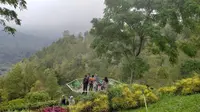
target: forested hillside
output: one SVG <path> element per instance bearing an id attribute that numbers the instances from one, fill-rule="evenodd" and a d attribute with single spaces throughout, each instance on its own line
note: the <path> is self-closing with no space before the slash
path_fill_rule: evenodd
<path id="1" fill-rule="evenodd" d="M 47 90 L 52 98 L 56 97 L 67 90 L 63 85 L 77 78 L 82 78 L 85 74 L 89 73 L 93 74 L 96 73 L 102 77 L 107 76 L 126 83 L 130 83 L 130 79 L 131 75 L 129 75 L 128 70 L 124 69 L 125 64 L 123 60 L 110 60 L 106 56 L 98 57 L 97 53 L 90 47 L 94 44 L 94 36 L 90 35 L 89 33 L 85 33 L 85 36 L 80 35 L 76 36 L 68 34 L 65 34 L 64 37 L 53 43 L 51 46 L 47 47 L 33 55 L 29 58 L 22 61 L 15 65 L 9 73 L 3 78 L 2 87 L 6 89 L 8 93 L 9 99 L 13 99 L 25 96 L 28 92 L 32 91 L 36 91 Z M 185 77 L 189 76 L 188 74 L 194 71 L 199 72 L 199 62 L 195 58 L 191 58 L 186 55 L 180 49 L 179 59 L 178 63 L 174 65 L 170 64 L 167 56 L 163 54 L 155 55 L 147 51 L 148 47 L 141 52 L 141 58 L 137 60 L 137 62 L 133 68 L 138 74 L 138 76 L 133 76 L 135 77 L 133 81 L 134 83 L 138 83 L 147 84 L 154 87 L 158 87 L 171 84 L 176 80 Z M 21 86 L 15 88 L 16 84 Z M 198 58 L 198 54 L 196 57 Z"/>
<path id="2" fill-rule="evenodd" d="M 27 58 L 22 60 L 12 67 L 8 73 L 0 78 L 0 106 L 8 110 L 13 107 L 13 110 L 28 109 L 31 107 L 34 109 L 39 109 L 44 106 L 58 105 L 57 101 L 62 94 L 69 95 L 75 94 L 67 88 L 66 83 L 78 78 L 82 78 L 88 73 L 93 74 L 97 73 L 99 77 L 104 77 L 113 78 L 123 83 L 121 84 L 112 86 L 108 85 L 105 91 L 94 93 L 92 92 L 87 95 L 78 97 L 78 103 L 68 107 L 77 112 L 107 112 L 117 110 L 133 109 L 152 104 L 159 101 L 159 96 L 162 100 L 162 95 L 167 95 L 167 99 L 173 95 L 177 96 L 182 95 L 188 95 L 200 93 L 200 40 L 200 2 L 197 0 L 179 0 L 175 1 L 167 0 L 105 0 L 105 5 L 104 16 L 101 18 L 95 18 L 91 21 L 92 27 L 89 32 L 81 33 L 77 36 L 69 33 L 69 31 L 65 31 L 62 38 Z M 193 96 L 189 98 L 182 97 L 188 100 L 197 96 Z M 175 96 L 172 100 L 177 100 Z M 110 81 L 104 81 L 105 84 Z M 159 102 L 155 105 L 159 106 Z M 18 47 L 18 43 L 15 47 Z M 164 101 L 171 102 L 169 100 Z"/>
<path id="3" fill-rule="evenodd" d="M 35 36 L 28 35 L 18 32 L 13 36 L 14 35 L 9 35 L 9 34 L 2 31 L 0 33 L 0 69 L 0 74 L 2 74 L 10 68 L 12 64 L 14 64 L 20 61 L 24 58 L 27 58 L 33 54 L 37 51 L 42 49 L 44 47 L 49 45 L 54 41 L 46 38 L 33 37 Z"/>

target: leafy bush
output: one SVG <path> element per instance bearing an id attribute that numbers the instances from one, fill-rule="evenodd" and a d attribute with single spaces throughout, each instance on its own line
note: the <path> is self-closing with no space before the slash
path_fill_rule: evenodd
<path id="1" fill-rule="evenodd" d="M 182 44 L 181 48 L 184 53 L 191 57 L 195 57 L 197 53 L 198 50 L 196 45 L 192 43 L 190 43 L 186 42 Z"/>
<path id="2" fill-rule="evenodd" d="M 99 93 L 93 93 L 86 96 L 81 99 L 80 100 L 76 105 L 72 106 L 70 106 L 70 111 L 75 112 L 106 112 L 110 111 L 109 109 L 119 110 L 124 109 L 136 108 L 142 106 L 144 106 L 144 100 L 143 93 L 145 97 L 148 104 L 149 103 L 153 103 L 157 101 L 158 99 L 158 97 L 150 90 L 145 86 L 136 84 L 131 85 L 123 84 L 119 84 L 121 85 L 114 86 L 109 89 L 107 94 Z"/>
<path id="3" fill-rule="evenodd" d="M 53 100 L 51 101 L 41 102 L 33 103 L 29 103 L 28 105 L 29 109 L 35 110 L 36 109 L 47 107 L 55 106 L 58 105 L 58 102 Z"/>
<path id="4" fill-rule="evenodd" d="M 1 89 L 0 90 L 0 103 L 4 102 L 8 100 L 8 94 L 5 90 Z"/>
<path id="5" fill-rule="evenodd" d="M 44 102 L 50 100 L 50 97 L 48 93 L 46 92 L 30 92 L 32 93 L 28 93 L 25 98 L 26 98 L 27 101 L 31 103 Z"/>
<path id="6" fill-rule="evenodd" d="M 68 111 L 61 107 L 47 107 L 43 109 L 42 112 L 68 112 Z"/>
<path id="7" fill-rule="evenodd" d="M 165 87 L 158 89 L 158 93 L 159 92 L 163 94 L 167 93 L 176 94 L 181 94 L 185 95 L 189 94 L 200 93 L 200 76 L 197 75 L 197 73 L 194 77 L 190 78 L 183 79 L 176 82 L 173 86 L 169 87 Z"/>
<path id="8" fill-rule="evenodd" d="M 8 102 L 2 103 L 0 105 L 0 111 L 15 110 L 22 110 L 27 108 L 27 107 L 26 103 L 24 99 L 16 99 Z"/>
<path id="9" fill-rule="evenodd" d="M 9 100 L 8 105 L 11 110 L 19 110 L 27 108 L 26 107 L 26 103 L 24 99 L 16 99 L 14 100 L 10 101 Z"/>
<path id="10" fill-rule="evenodd" d="M 92 101 L 96 98 L 98 94 L 94 93 L 96 92 L 91 92 L 87 95 L 80 95 L 79 97 L 79 101 Z"/>
<path id="11" fill-rule="evenodd" d="M 179 80 L 181 81 L 177 81 L 175 85 L 177 89 L 177 91 L 175 92 L 182 94 L 190 94 L 199 93 L 200 91 L 200 77 L 198 76 L 193 76 L 195 77 Z"/>
<path id="12" fill-rule="evenodd" d="M 162 94 L 174 94 L 175 93 L 177 89 L 176 86 L 170 86 L 168 87 L 162 87 L 158 89 L 158 92 Z"/>
<path id="13" fill-rule="evenodd" d="M 199 73 L 200 71 L 200 61 L 194 60 L 187 60 L 186 62 L 182 64 L 180 70 L 182 75 L 187 75 L 191 73 L 191 72 L 195 72 Z"/>
<path id="14" fill-rule="evenodd" d="M 158 99 L 158 97 L 150 90 L 145 86 L 144 85 L 132 84 L 134 85 L 121 84 L 123 85 L 119 85 L 110 89 L 109 90 L 108 96 L 110 100 L 111 104 L 110 105 L 112 108 L 117 110 L 124 109 L 136 108 L 139 107 L 144 106 L 144 96 L 145 96 L 147 103 L 153 103 L 157 101 Z"/>
<path id="15" fill-rule="evenodd" d="M 18 110 L 20 111 L 26 109 L 30 109 L 35 110 L 41 108 L 54 106 L 59 104 L 58 103 L 57 101 L 48 101 L 44 102 L 30 103 L 24 101 L 26 100 L 22 99 L 17 99 L 15 100 L 9 101 L 8 103 L 4 103 L 0 105 L 0 112 L 3 111 L 14 110 Z"/>
<path id="16" fill-rule="evenodd" d="M 108 112 L 109 110 L 107 95 L 105 94 L 93 93 L 88 96 L 90 97 L 85 97 L 84 99 L 80 99 L 80 101 L 75 105 L 74 106 L 70 106 L 70 111 L 75 112 Z"/>
<path id="17" fill-rule="evenodd" d="M 4 103 L 3 102 L 0 106 L 0 111 L 15 110 L 22 110 L 27 108 L 28 106 L 27 107 L 26 103 L 24 99 L 14 99 L 16 100 L 12 100 L 8 102 Z"/>

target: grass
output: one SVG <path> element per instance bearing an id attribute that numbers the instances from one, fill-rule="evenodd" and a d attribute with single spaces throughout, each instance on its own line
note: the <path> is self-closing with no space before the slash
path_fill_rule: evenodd
<path id="1" fill-rule="evenodd" d="M 149 112 L 200 112 L 200 94 L 194 94 L 196 95 L 184 96 L 166 96 L 162 97 L 160 101 L 154 104 L 150 105 L 149 104 L 148 111 Z M 141 108 L 137 109 L 124 111 L 122 112 L 146 112 L 145 108 Z"/>

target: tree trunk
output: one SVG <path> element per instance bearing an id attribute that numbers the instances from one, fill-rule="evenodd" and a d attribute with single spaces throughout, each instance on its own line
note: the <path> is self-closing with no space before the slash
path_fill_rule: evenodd
<path id="1" fill-rule="evenodd" d="M 131 75 L 130 80 L 130 84 L 132 84 L 133 76 L 133 71 L 131 69 Z"/>
<path id="2" fill-rule="evenodd" d="M 141 52 L 144 39 L 144 36 L 140 36 L 140 41 L 139 48 L 136 54 L 136 57 L 139 56 L 139 55 Z"/>

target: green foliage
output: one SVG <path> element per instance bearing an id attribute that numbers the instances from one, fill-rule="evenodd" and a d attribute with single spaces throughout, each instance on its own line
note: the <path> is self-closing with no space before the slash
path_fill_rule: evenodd
<path id="1" fill-rule="evenodd" d="M 173 3 L 169 1 L 165 1 L 164 5 L 157 5 L 162 3 L 163 1 L 158 0 L 158 1 L 154 0 L 150 2 L 140 1 L 135 0 L 131 1 L 120 1 L 108 0 L 104 2 L 106 6 L 104 13 L 104 17 L 101 19 L 92 19 L 93 28 L 91 29 L 91 33 L 97 36 L 93 42 L 92 47 L 96 50 L 99 55 L 105 55 L 109 58 L 114 58 L 119 59 L 125 56 L 125 57 L 138 56 L 141 52 L 144 47 L 146 47 L 144 43 L 150 43 L 157 47 L 160 52 L 163 52 L 169 56 L 170 62 L 174 63 L 177 61 L 178 53 L 176 42 L 176 34 L 173 38 L 172 35 L 174 33 L 182 33 L 182 27 L 188 27 L 178 19 L 176 12 L 180 12 L 178 3 Z M 168 30 L 168 32 L 164 33 L 162 31 L 167 25 L 171 27 L 172 31 Z M 193 13 L 189 16 L 194 16 L 198 12 Z M 199 5 L 198 3 L 194 2 L 191 4 Z M 168 6 L 174 6 L 173 10 Z M 182 19 L 187 17 L 180 15 Z"/>
<path id="2" fill-rule="evenodd" d="M 9 71 L 5 78 L 5 87 L 8 93 L 9 99 L 21 98 L 25 96 L 25 94 L 27 94 L 30 90 L 32 86 L 35 81 L 35 78 L 31 69 L 30 67 L 29 69 L 29 65 L 25 65 L 25 68 L 23 68 L 24 66 L 22 63 L 17 63 L 19 64 L 16 64 L 10 72 Z"/>
<path id="3" fill-rule="evenodd" d="M 200 76 L 196 75 L 194 77 L 190 78 L 183 79 L 176 82 L 173 86 L 169 87 L 163 87 L 158 90 L 158 92 L 162 93 L 163 94 L 169 93 L 172 94 L 181 94 L 186 95 L 191 94 L 200 93 Z"/>
<path id="4" fill-rule="evenodd" d="M 200 4 L 196 1 L 189 2 L 189 1 L 184 2 L 178 1 L 175 3 L 168 0 L 165 1 L 157 0 L 148 1 L 140 0 L 125 1 L 121 0 L 106 0 L 104 14 L 103 18 L 99 19 L 95 18 L 91 21 L 93 25 L 91 32 L 95 37 L 94 41 L 92 42 L 91 46 L 96 52 L 99 57 L 106 57 L 110 63 L 115 64 L 121 64 L 120 67 L 124 68 L 123 73 L 124 78 L 122 79 L 127 79 L 129 76 L 132 83 L 132 78 L 139 76 L 140 78 L 147 68 L 146 66 L 138 66 L 136 70 L 132 65 L 136 65 L 134 63 L 138 61 L 133 59 L 138 58 L 141 53 L 146 52 L 145 50 L 151 51 L 152 53 L 157 54 L 163 55 L 164 54 L 168 56 L 169 61 L 173 64 L 178 62 L 179 51 L 177 42 L 180 38 L 185 36 L 186 29 L 195 34 L 197 34 L 199 22 L 199 8 Z M 196 45 L 190 44 L 189 45 L 183 44 L 182 49 L 185 53 L 192 57 L 196 56 L 197 52 Z M 144 60 L 145 56 L 141 58 Z M 182 21 L 179 21 L 181 17 Z M 192 21 L 194 22 L 189 22 L 188 20 Z M 190 6 L 186 5 L 190 4 Z"/>
<path id="5" fill-rule="evenodd" d="M 125 109 L 137 108 L 138 107 L 144 106 L 144 97 L 145 95 L 147 103 L 153 103 L 157 101 L 158 99 L 158 97 L 150 90 L 145 86 L 144 85 L 140 85 L 136 84 L 130 85 L 122 84 L 124 85 L 115 86 L 117 87 L 113 87 L 107 92 L 109 92 L 108 95 L 110 96 L 108 96 L 111 102 L 110 106 L 114 109 L 120 110 Z M 144 93 L 144 96 L 143 95 Z"/>
<path id="6" fill-rule="evenodd" d="M 19 110 L 27 108 L 25 107 L 26 103 L 24 99 L 16 99 L 8 102 L 8 106 L 9 110 Z"/>
<path id="7" fill-rule="evenodd" d="M 0 111 L 18 111 L 27 110 L 29 109 L 34 110 L 46 107 L 58 105 L 58 101 L 54 101 L 54 100 L 44 102 L 30 103 L 27 102 L 23 99 L 16 99 L 14 100 L 7 102 L 9 103 L 4 103 L 0 104 Z"/>
<path id="8" fill-rule="evenodd" d="M 69 107 L 72 112 L 109 112 L 109 109 L 107 96 L 106 94 L 102 94 L 92 93 L 90 96 L 90 98 L 85 98 L 80 100 L 76 105 L 72 106 Z"/>
<path id="9" fill-rule="evenodd" d="M 182 64 L 180 69 L 181 75 L 188 75 L 193 72 L 195 72 L 199 73 L 200 71 L 200 62 L 197 60 L 188 60 L 186 61 Z"/>
<path id="10" fill-rule="evenodd" d="M 200 110 L 200 104 L 199 102 L 200 98 L 200 94 L 194 94 L 196 95 L 184 96 L 166 96 L 161 99 L 161 100 L 154 104 L 150 105 L 148 105 L 148 111 L 151 112 L 199 112 Z M 141 109 L 136 109 L 132 110 L 122 111 L 123 112 L 146 112 L 146 109 L 144 108 L 139 108 Z"/>
<path id="11" fill-rule="evenodd" d="M 79 101 L 93 101 L 95 98 L 99 97 L 97 96 L 101 94 L 102 93 L 96 94 L 98 93 L 92 92 L 87 95 L 80 95 L 79 97 Z M 102 95 L 103 94 L 104 94 L 103 92 Z"/>
<path id="12" fill-rule="evenodd" d="M 175 94 L 177 90 L 177 87 L 175 86 L 171 86 L 169 87 L 162 87 L 158 89 L 158 92 L 162 94 Z"/>
<path id="13" fill-rule="evenodd" d="M 6 88 L 8 92 L 9 96 L 9 99 L 13 99 L 23 97 L 25 95 L 24 86 L 25 86 L 22 81 L 23 80 L 22 69 L 20 65 L 21 64 L 17 64 L 12 70 L 12 71 L 9 72 L 6 77 L 6 83 L 5 81 Z"/>
<path id="14" fill-rule="evenodd" d="M 141 78 L 143 73 L 146 71 L 148 71 L 149 67 L 149 65 L 142 59 L 138 57 L 138 58 L 133 59 L 129 60 L 125 60 L 122 64 L 123 64 L 122 68 L 123 74 L 122 79 L 125 81 L 130 78 L 130 82 L 134 81 L 132 80 L 134 79 Z"/>
<path id="15" fill-rule="evenodd" d="M 31 87 L 31 92 L 43 91 L 45 88 L 43 83 L 39 80 L 37 80 L 34 84 L 32 88 Z"/>
<path id="16" fill-rule="evenodd" d="M 177 81 L 175 85 L 177 89 L 177 93 L 184 94 L 190 94 L 199 93 L 200 91 L 200 77 L 198 76 L 193 76 L 195 77 L 179 80 L 181 81 Z"/>
<path id="17" fill-rule="evenodd" d="M 0 103 L 5 102 L 8 100 L 8 92 L 7 94 L 6 90 L 2 89 L 0 89 Z"/>
<path id="18" fill-rule="evenodd" d="M 49 107 L 58 105 L 58 101 L 52 100 L 44 102 L 40 102 L 28 104 L 29 109 L 34 110 L 46 107 Z"/>
<path id="19" fill-rule="evenodd" d="M 191 57 L 195 57 L 197 53 L 197 49 L 198 50 L 194 44 L 190 44 L 184 43 L 181 47 L 184 52 L 185 53 L 189 56 Z"/>
<path id="20" fill-rule="evenodd" d="M 167 70 L 168 69 L 164 67 L 160 67 L 157 73 L 157 77 L 158 76 L 161 78 L 168 78 L 169 74 Z"/>
<path id="21" fill-rule="evenodd" d="M 54 75 L 55 74 L 50 74 L 52 73 L 48 74 L 45 84 L 47 93 L 49 94 L 52 99 L 54 99 L 60 97 L 61 93 L 61 89 L 58 84 L 57 79 Z"/>
<path id="22" fill-rule="evenodd" d="M 50 100 L 50 97 L 48 93 L 46 92 L 30 92 L 32 93 L 28 93 L 25 97 L 25 98 L 28 102 L 33 103 L 44 102 Z"/>
<path id="23" fill-rule="evenodd" d="M 15 11 L 1 6 L 0 9 L 0 13 L 1 17 L 2 17 L 4 18 L 0 19 L 0 24 L 4 27 L 4 31 L 14 34 L 16 30 L 13 28 L 9 26 L 7 26 L 6 22 L 14 21 L 17 25 L 21 25 L 21 21 L 18 17 L 17 13 Z M 15 8 L 26 9 L 26 1 L 24 0 L 1 0 L 0 3 L 1 4 L 5 5 L 9 5 Z"/>

